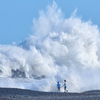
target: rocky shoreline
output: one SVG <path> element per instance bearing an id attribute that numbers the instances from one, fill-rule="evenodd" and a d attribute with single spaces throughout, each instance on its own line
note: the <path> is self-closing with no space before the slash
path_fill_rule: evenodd
<path id="1" fill-rule="evenodd" d="M 0 100 L 100 100 L 100 90 L 96 90 L 88 91 L 80 93 L 64 93 L 50 92 L 42 92 L 29 90 L 23 89 L 9 88 L 0 88 Z"/>

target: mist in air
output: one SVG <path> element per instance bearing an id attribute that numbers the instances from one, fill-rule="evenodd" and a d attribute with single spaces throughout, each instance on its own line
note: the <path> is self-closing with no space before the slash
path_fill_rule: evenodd
<path id="1" fill-rule="evenodd" d="M 24 89 L 28 89 L 42 91 L 57 91 L 56 86 L 56 85 L 58 81 L 63 85 L 63 80 L 65 80 L 66 78 L 67 84 L 67 89 L 71 92 L 79 92 L 96 89 L 100 89 L 100 44 L 99 46 L 100 40 L 100 33 L 97 25 L 93 25 L 91 21 L 84 22 L 82 19 L 76 16 L 76 10 L 73 12 L 71 17 L 69 18 L 64 18 L 64 17 L 61 10 L 57 5 L 54 1 L 52 5 L 48 5 L 46 11 L 40 11 L 38 19 L 34 18 L 33 20 L 33 24 L 32 28 L 33 32 L 33 35 L 32 35 L 23 41 L 16 45 L 0 45 L 0 87 L 20 88 Z M 62 90 L 60 91 L 63 91 L 63 87 Z"/>

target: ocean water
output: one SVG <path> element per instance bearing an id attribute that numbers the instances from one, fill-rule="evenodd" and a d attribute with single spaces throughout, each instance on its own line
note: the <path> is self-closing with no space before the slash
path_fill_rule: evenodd
<path id="1" fill-rule="evenodd" d="M 75 10 L 70 18 L 64 18 L 62 12 L 59 8 L 55 2 L 53 2 L 53 4 L 47 6 L 47 10 L 45 11 L 40 11 L 38 19 L 33 19 L 33 24 L 32 28 L 33 32 L 33 35 L 32 35 L 23 41 L 18 44 L 10 45 L 0 45 L 0 87 L 20 88 L 24 89 L 28 89 L 42 91 L 57 91 L 57 89 L 56 85 L 58 81 L 60 82 L 61 86 L 63 86 L 65 80 L 67 81 L 67 89 L 71 92 L 80 92 L 88 90 L 100 89 L 100 44 L 99 46 L 100 40 L 100 33 L 97 25 L 93 25 L 91 21 L 90 20 L 86 22 L 84 21 L 76 15 L 77 10 Z M 63 87 L 61 89 L 61 91 L 63 91 Z"/>

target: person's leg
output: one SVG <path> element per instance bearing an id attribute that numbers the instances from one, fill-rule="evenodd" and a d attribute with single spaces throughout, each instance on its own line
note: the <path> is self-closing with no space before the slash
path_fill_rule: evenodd
<path id="1" fill-rule="evenodd" d="M 60 87 L 58 87 L 58 92 L 60 92 Z"/>
<path id="2" fill-rule="evenodd" d="M 58 93 L 59 91 L 59 86 L 58 88 Z"/>
<path id="3" fill-rule="evenodd" d="M 68 92 L 66 90 L 66 85 L 64 88 L 64 92 Z"/>

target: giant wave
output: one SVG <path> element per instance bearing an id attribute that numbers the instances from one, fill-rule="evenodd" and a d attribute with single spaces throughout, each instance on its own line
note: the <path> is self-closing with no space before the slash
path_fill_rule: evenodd
<path id="1" fill-rule="evenodd" d="M 40 15 L 38 19 L 33 19 L 33 25 L 32 29 L 33 31 L 33 35 L 16 45 L 0 45 L 0 87 L 7 87 L 22 88 L 35 90 L 44 91 L 56 91 L 56 84 L 58 80 L 63 86 L 63 80 L 65 80 L 66 78 L 67 84 L 67 89 L 70 91 L 79 91 L 77 92 L 84 91 L 94 89 L 100 89 L 100 84 L 99 86 L 100 80 L 99 81 L 100 71 L 100 52 L 99 54 L 100 46 L 99 44 L 100 40 L 100 33 L 97 25 L 93 25 L 91 21 L 84 22 L 82 19 L 77 16 L 75 16 L 76 10 L 75 11 L 70 18 L 64 18 L 61 9 L 59 9 L 57 5 L 54 1 L 52 5 L 53 6 L 47 6 L 47 10 L 45 11 L 40 11 L 39 15 Z M 63 91 L 63 87 L 62 90 L 60 91 Z"/>

